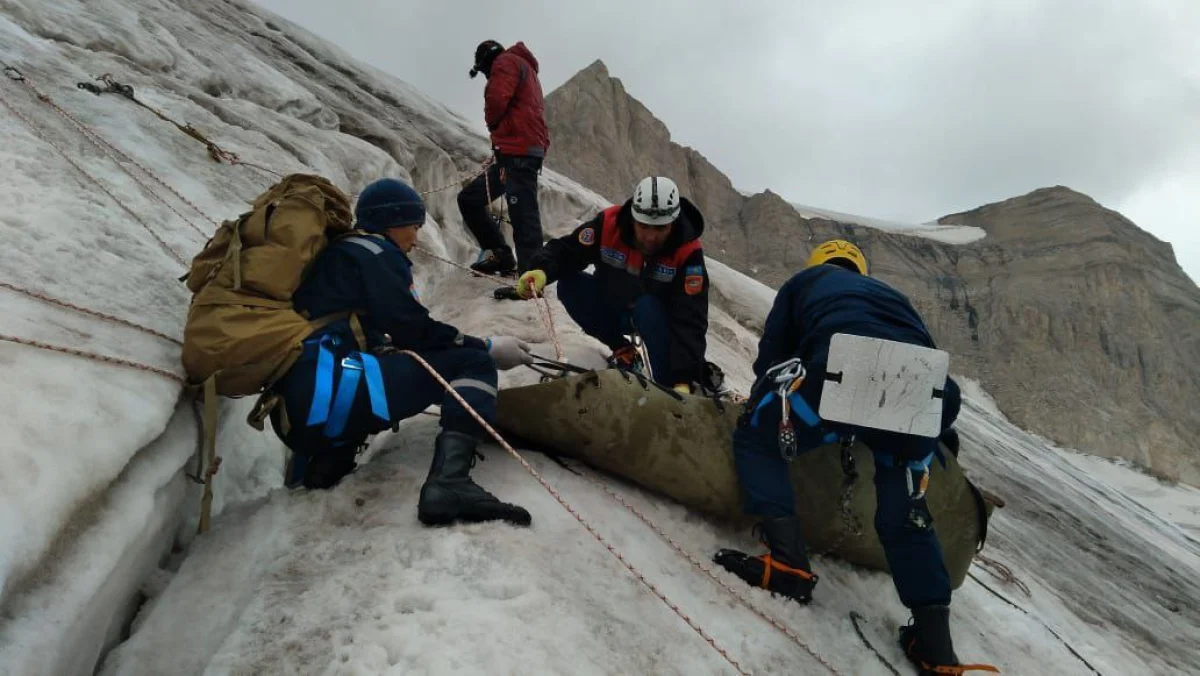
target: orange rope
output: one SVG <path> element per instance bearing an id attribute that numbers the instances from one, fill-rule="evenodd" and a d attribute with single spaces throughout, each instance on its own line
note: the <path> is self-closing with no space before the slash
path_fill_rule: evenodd
<path id="1" fill-rule="evenodd" d="M 694 556 L 643 513 L 608 486 L 592 477 L 585 476 L 588 481 L 605 492 L 641 521 L 665 541 L 679 554 L 685 558 L 714 582 L 750 610 L 789 638 L 794 643 L 834 674 L 840 673 L 836 668 L 804 642 L 797 634 L 781 622 L 758 608 L 742 593 L 729 585 L 716 574 L 712 568 Z"/>
<path id="2" fill-rule="evenodd" d="M 220 222 L 209 216 L 195 204 L 177 191 L 136 160 L 108 141 L 64 109 L 49 96 L 38 89 L 26 76 L 19 81 L 30 89 L 36 96 L 69 122 L 86 138 L 120 167 L 122 159 L 132 164 L 160 185 L 165 188 L 207 220 L 216 225 Z M 203 229 L 195 225 L 144 182 L 126 169 L 121 167 L 130 178 L 146 189 L 148 193 L 166 206 L 200 234 L 205 236 L 209 235 Z"/>
<path id="3" fill-rule="evenodd" d="M 552 311 L 548 299 L 535 293 L 533 300 L 537 306 L 540 318 L 555 348 L 558 361 L 565 362 L 565 355 L 555 328 Z M 434 254 L 418 246 L 414 246 L 414 249 L 429 257 L 465 271 L 476 277 L 483 278 L 499 286 L 511 286 L 508 281 L 499 279 L 494 276 L 479 272 L 469 267 Z"/>
<path id="4" fill-rule="evenodd" d="M 53 351 L 115 365 L 136 369 L 163 376 L 181 383 L 186 382 L 183 377 L 167 370 L 119 358 L 101 355 L 81 350 L 54 345 L 35 340 L 21 338 L 0 333 L 0 341 L 4 341 L 45 350 Z"/>
<path id="5" fill-rule="evenodd" d="M 623 554 L 601 536 L 520 454 L 460 396 L 440 374 L 418 354 L 409 350 L 401 350 L 401 354 L 409 355 L 426 369 L 434 379 L 438 381 L 479 424 L 547 490 L 566 511 L 570 514 L 633 575 L 697 633 L 739 673 L 745 675 L 749 673 L 699 625 L 686 614 L 627 560 Z"/>
<path id="6" fill-rule="evenodd" d="M 155 330 L 124 319 L 89 309 L 36 292 L 13 285 L 6 282 L 0 281 L 0 287 L 48 303 L 129 327 L 178 345 L 182 347 L 182 342 L 175 338 Z"/>
<path id="7" fill-rule="evenodd" d="M 556 357 L 559 362 L 565 363 L 566 359 L 565 354 L 557 335 L 553 319 L 552 310 L 548 300 L 536 291 L 536 289 L 531 288 L 533 299 L 539 310 L 543 322 L 553 343 L 556 353 Z"/>
<path id="8" fill-rule="evenodd" d="M 421 196 L 433 194 L 445 191 L 455 187 L 459 187 L 465 181 L 473 180 L 486 173 L 491 163 L 491 158 L 484 162 L 481 169 L 468 177 L 461 177 L 455 181 L 439 187 L 420 192 Z"/>
<path id="9" fill-rule="evenodd" d="M 74 160 L 59 146 L 51 140 L 23 114 L 8 103 L 4 98 L 0 98 L 0 104 L 28 126 L 38 138 L 55 150 L 65 160 L 81 174 L 95 185 L 140 224 L 171 257 L 183 267 L 189 267 L 183 257 L 172 249 L 149 225 L 144 219 L 124 203 L 97 179 Z"/>

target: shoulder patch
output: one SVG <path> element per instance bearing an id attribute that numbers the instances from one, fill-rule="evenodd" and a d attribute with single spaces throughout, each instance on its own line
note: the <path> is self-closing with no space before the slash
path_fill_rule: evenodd
<path id="1" fill-rule="evenodd" d="M 595 241 L 595 231 L 593 227 L 587 227 L 580 231 L 578 237 L 578 241 L 585 246 L 591 246 Z"/>
<path id="2" fill-rule="evenodd" d="M 684 290 L 687 295 L 696 295 L 702 292 L 704 288 L 704 277 L 700 275 L 689 274 L 685 276 L 684 283 Z"/>

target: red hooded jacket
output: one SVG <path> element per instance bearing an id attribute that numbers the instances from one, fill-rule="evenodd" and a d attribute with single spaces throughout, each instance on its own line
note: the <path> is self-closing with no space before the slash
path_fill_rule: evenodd
<path id="1" fill-rule="evenodd" d="M 544 104 L 542 88 L 538 76 L 538 61 L 521 41 L 497 55 L 492 63 L 485 88 L 485 119 L 494 149 L 503 155 L 544 157 L 550 145 L 549 133 L 544 117 Z"/>

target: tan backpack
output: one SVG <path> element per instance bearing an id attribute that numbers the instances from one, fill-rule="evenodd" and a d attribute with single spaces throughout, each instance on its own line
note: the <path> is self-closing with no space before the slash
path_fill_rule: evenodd
<path id="1" fill-rule="evenodd" d="M 334 236 L 352 232 L 352 217 L 349 198 L 328 180 L 315 175 L 293 174 L 282 179 L 254 200 L 251 211 L 242 214 L 237 220 L 224 222 L 193 262 L 185 281 L 193 294 L 184 331 L 182 363 L 190 381 L 197 385 L 213 379 L 217 395 L 240 396 L 256 394 L 275 383 L 299 358 L 302 342 L 316 327 L 346 316 L 324 317 L 316 324 L 293 310 L 292 297 L 316 257 Z"/>
<path id="2" fill-rule="evenodd" d="M 333 238 L 354 232 L 350 198 L 324 177 L 291 173 L 254 200 L 251 210 L 232 221 L 225 221 L 194 260 L 188 273 L 183 277 L 193 294 L 184 331 L 182 361 L 191 389 L 203 391 L 205 485 L 199 532 L 207 531 L 212 498 L 212 477 L 219 465 L 215 447 L 218 396 L 247 396 L 266 392 L 300 357 L 303 341 L 317 329 L 338 320 L 349 318 L 359 335 L 356 318 L 348 311 L 311 320 L 294 310 L 292 297 L 316 258 Z M 248 422 L 261 430 L 266 416 L 279 400 L 270 394 L 260 399 Z"/>

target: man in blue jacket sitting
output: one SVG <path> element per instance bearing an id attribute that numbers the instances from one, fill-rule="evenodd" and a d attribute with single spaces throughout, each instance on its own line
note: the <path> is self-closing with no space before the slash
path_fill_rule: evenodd
<path id="1" fill-rule="evenodd" d="M 396 351 L 408 349 L 422 356 L 489 425 L 495 421 L 498 370 L 533 362 L 526 343 L 503 335 L 480 339 L 434 319 L 419 300 L 408 255 L 426 218 L 423 200 L 413 188 L 396 179 L 380 179 L 363 189 L 354 208 L 358 233 L 335 240 L 319 254 L 292 300 L 297 311 L 313 320 L 336 313 L 355 313 L 349 318 L 332 323 L 306 340 L 302 358 L 274 385 L 284 404 L 272 411 L 272 425 L 293 454 L 287 485 L 314 488 L 330 488 L 356 467 L 355 457 L 369 436 L 382 431 L 436 403 L 441 403 L 441 425 L 429 473 L 420 493 L 417 516 L 425 525 L 501 520 L 527 526 L 532 518 L 523 507 L 502 503 L 468 477 L 478 455 L 477 442 L 485 434 L 480 424 L 414 358 Z"/>
<path id="2" fill-rule="evenodd" d="M 794 493 L 779 441 L 781 405 L 757 406 L 772 388 L 770 368 L 797 357 L 809 374 L 825 374 L 832 336 L 839 333 L 887 340 L 931 348 L 936 347 L 922 319 L 904 295 L 868 274 L 867 260 L 856 245 L 834 239 L 815 248 L 805 268 L 781 287 L 766 321 L 754 369 L 757 381 L 733 439 L 736 468 L 745 496 L 745 512 L 762 518 L 760 528 L 768 551 L 755 557 L 733 549 L 721 549 L 713 560 L 748 583 L 803 603 L 810 601 L 815 583 L 800 522 L 796 515 Z M 901 645 L 922 674 L 955 673 L 959 663 L 953 649 L 949 627 L 950 579 L 924 497 L 914 500 L 907 483 L 908 461 L 928 461 L 937 451 L 938 439 L 860 427 L 849 428 L 821 421 L 815 426 L 806 426 L 793 411 L 797 449 L 802 452 L 825 444 L 829 432 L 852 433 L 875 452 L 877 509 L 875 524 L 900 600 L 912 611 L 913 622 L 901 630 Z M 959 386 L 947 376 L 944 389 L 942 419 L 943 436 L 950 436 L 961 403 Z M 820 406 L 824 377 L 807 377 L 797 391 L 814 413 Z"/>

